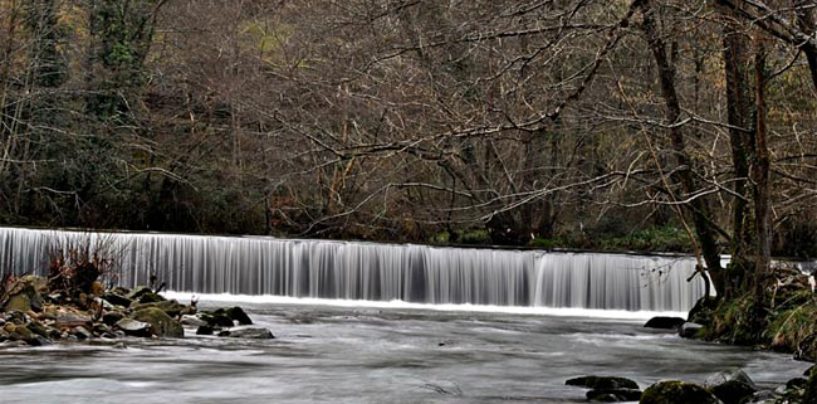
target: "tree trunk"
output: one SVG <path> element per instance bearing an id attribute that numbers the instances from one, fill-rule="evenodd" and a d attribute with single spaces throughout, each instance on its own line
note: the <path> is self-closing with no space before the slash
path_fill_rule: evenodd
<path id="1" fill-rule="evenodd" d="M 723 36 L 727 105 L 727 119 L 730 126 L 729 131 L 732 154 L 732 161 L 735 179 L 733 189 L 735 196 L 732 207 L 733 216 L 732 257 L 727 273 L 724 295 L 728 297 L 737 289 L 745 287 L 746 275 L 754 267 L 751 257 L 755 245 L 750 207 L 751 196 L 748 182 L 750 163 L 753 154 L 752 149 L 755 128 L 754 115 L 754 97 L 750 79 L 751 59 L 749 55 L 749 39 L 746 35 L 744 27 L 725 12 L 726 21 Z"/>
<path id="2" fill-rule="evenodd" d="M 667 120 L 670 126 L 669 131 L 671 146 L 675 155 L 676 163 L 680 168 L 676 172 L 674 180 L 678 182 L 686 195 L 690 195 L 699 190 L 699 185 L 692 175 L 695 169 L 695 161 L 688 154 L 682 126 L 676 125 L 681 119 L 681 107 L 675 84 L 675 69 L 668 56 L 666 46 L 662 39 L 657 27 L 654 12 L 651 6 L 652 1 L 645 1 L 642 6 L 644 16 L 643 23 L 643 29 L 645 33 L 657 65 L 661 91 L 667 111 Z M 715 233 L 710 224 L 713 219 L 709 202 L 704 198 L 694 198 L 687 207 L 691 214 L 700 251 L 711 274 L 716 288 L 719 292 L 723 290 L 724 283 L 716 237 Z"/>

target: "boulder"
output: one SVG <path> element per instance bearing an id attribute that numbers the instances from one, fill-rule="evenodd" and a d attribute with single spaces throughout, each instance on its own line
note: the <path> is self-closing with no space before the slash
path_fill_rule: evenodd
<path id="1" fill-rule="evenodd" d="M 236 338 L 257 339 L 273 339 L 274 337 L 271 331 L 265 328 L 255 327 L 248 328 L 240 328 L 229 330 L 225 330 L 220 332 L 217 336 L 226 337 Z"/>
<path id="2" fill-rule="evenodd" d="M 677 329 L 687 321 L 683 318 L 677 317 L 670 317 L 658 316 L 650 319 L 644 326 L 645 328 L 668 329 Z"/>
<path id="3" fill-rule="evenodd" d="M 57 328 L 72 328 L 80 326 L 89 326 L 92 322 L 91 317 L 86 314 L 75 312 L 63 311 L 65 312 L 58 312 L 56 318 L 56 324 Z"/>
<path id="4" fill-rule="evenodd" d="M 204 324 L 206 325 L 199 326 L 196 331 L 196 335 L 213 335 L 215 330 L 214 327 Z"/>
<path id="5" fill-rule="evenodd" d="M 93 337 L 93 334 L 86 328 L 82 326 L 76 326 L 72 331 L 72 335 L 76 336 L 78 340 L 84 340 L 89 339 Z"/>
<path id="6" fill-rule="evenodd" d="M 148 323 L 151 325 L 151 332 L 155 335 L 161 337 L 167 337 L 182 338 L 184 335 L 184 331 L 182 325 L 169 316 L 162 310 L 154 307 L 149 307 L 137 311 L 133 313 L 132 318 L 135 320 Z"/>
<path id="7" fill-rule="evenodd" d="M 122 295 L 111 292 L 109 292 L 102 295 L 102 299 L 115 306 L 130 307 L 132 300 Z"/>
<path id="8" fill-rule="evenodd" d="M 199 318 L 203 320 L 209 325 L 213 327 L 227 327 L 227 328 L 235 326 L 234 321 L 224 313 L 209 313 L 205 312 L 199 314 Z"/>
<path id="9" fill-rule="evenodd" d="M 242 308 L 237 306 L 225 309 L 220 309 L 216 310 L 216 313 L 222 313 L 228 316 L 232 320 L 236 322 L 240 325 L 251 325 L 253 324 L 250 318 Z"/>
<path id="10" fill-rule="evenodd" d="M 812 366 L 809 370 L 807 381 L 805 388 L 804 395 L 804 402 L 808 402 L 812 403 L 817 402 L 817 367 Z"/>
<path id="11" fill-rule="evenodd" d="M 697 338 L 703 329 L 703 325 L 691 322 L 684 322 L 679 328 L 679 335 L 683 338 Z"/>
<path id="12" fill-rule="evenodd" d="M 590 401 L 612 402 L 631 401 L 639 401 L 643 393 L 639 390 L 635 389 L 611 389 L 601 390 L 596 389 L 586 392 L 586 398 Z"/>
<path id="13" fill-rule="evenodd" d="M 589 375 L 570 379 L 565 382 L 566 385 L 583 387 L 596 390 L 634 389 L 638 391 L 639 387 L 635 381 L 621 377 Z"/>
<path id="14" fill-rule="evenodd" d="M 114 325 L 127 335 L 131 336 L 142 337 L 147 337 L 151 336 L 151 324 L 145 322 L 139 321 L 129 318 L 123 318 Z"/>
<path id="15" fill-rule="evenodd" d="M 642 404 L 687 404 L 691 403 L 702 404 L 716 404 L 720 403 L 717 397 L 708 392 L 705 388 L 695 384 L 672 380 L 659 382 L 646 389 L 643 393 L 640 402 Z"/>
<path id="16" fill-rule="evenodd" d="M 36 281 L 32 278 L 26 277 L 18 280 L 7 289 L 6 295 L 7 299 L 3 304 L 3 311 L 18 311 L 22 312 L 35 311 L 40 312 L 43 307 L 43 300 L 35 285 Z"/>
<path id="17" fill-rule="evenodd" d="M 138 311 L 143 309 L 152 307 L 157 308 L 163 311 L 171 317 L 176 317 L 187 311 L 187 306 L 181 304 L 175 300 L 163 300 L 163 301 L 144 303 L 136 303 L 131 306 L 132 310 Z"/>
<path id="18" fill-rule="evenodd" d="M 742 402 L 753 395 L 758 389 L 756 385 L 744 371 L 739 370 L 724 371 L 716 374 L 708 378 L 705 384 L 709 391 L 726 404 L 738 404 Z"/>
<path id="19" fill-rule="evenodd" d="M 109 326 L 113 326 L 114 325 L 125 317 L 124 313 L 117 311 L 108 311 L 103 314 L 102 319 L 103 323 Z"/>

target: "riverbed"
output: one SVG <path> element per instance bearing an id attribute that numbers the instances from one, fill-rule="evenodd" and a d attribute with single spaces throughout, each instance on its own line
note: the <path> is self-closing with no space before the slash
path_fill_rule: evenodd
<path id="1" fill-rule="evenodd" d="M 644 387 L 660 379 L 675 378 L 699 382 L 719 370 L 742 368 L 760 385 L 777 385 L 801 374 L 809 364 L 790 360 L 790 356 L 682 339 L 672 334 L 642 328 L 643 319 L 609 318 L 470 311 L 425 310 L 420 308 L 360 307 L 289 303 L 241 303 L 258 326 L 269 327 L 277 337 L 272 340 L 244 340 L 197 336 L 189 329 L 185 340 L 126 340 L 125 347 L 114 342 L 87 344 L 70 343 L 36 348 L 0 349 L 0 402 L 186 403 L 227 402 L 256 403 L 359 402 L 384 403 L 581 402 L 586 390 L 563 385 L 567 378 L 588 374 L 608 374 L 632 378 Z M 199 307 L 223 306 L 229 302 L 209 302 L 204 297 Z"/>

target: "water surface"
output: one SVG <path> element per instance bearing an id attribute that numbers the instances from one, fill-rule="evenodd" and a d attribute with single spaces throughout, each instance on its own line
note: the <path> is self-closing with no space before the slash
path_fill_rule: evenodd
<path id="1" fill-rule="evenodd" d="M 458 311 L 422 310 L 411 308 L 365 308 L 273 303 L 242 303 L 258 325 L 271 328 L 277 338 L 266 342 L 190 335 L 183 340 L 126 341 L 127 349 L 108 344 L 67 344 L 48 347 L 0 350 L 0 397 L 3 402 L 183 403 L 220 402 L 263 403 L 292 402 L 404 403 L 572 402 L 582 401 L 585 390 L 563 385 L 567 378 L 587 374 L 610 374 L 632 378 L 644 387 L 660 379 L 675 378 L 700 382 L 719 369 L 742 368 L 760 384 L 773 385 L 798 376 L 809 364 L 790 360 L 788 356 L 680 339 L 672 334 L 642 329 L 641 320 Z M 201 301 L 201 307 L 215 304 Z"/>

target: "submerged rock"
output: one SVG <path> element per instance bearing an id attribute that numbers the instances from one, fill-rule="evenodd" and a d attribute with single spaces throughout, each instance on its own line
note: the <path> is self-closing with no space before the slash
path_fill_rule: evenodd
<path id="1" fill-rule="evenodd" d="M 644 326 L 645 328 L 668 329 L 676 329 L 686 322 L 686 320 L 680 317 L 670 317 L 658 316 L 650 319 Z"/>
<path id="2" fill-rule="evenodd" d="M 695 323 L 689 322 L 685 322 L 680 326 L 679 331 L 679 335 L 683 338 L 697 338 L 702 330 L 703 329 L 703 325 Z"/>
<path id="3" fill-rule="evenodd" d="M 591 390 L 586 393 L 586 398 L 590 401 L 610 402 L 633 401 L 639 401 L 643 393 L 639 390 L 635 389 L 613 389 L 599 390 Z"/>
<path id="4" fill-rule="evenodd" d="M 230 317 L 223 313 L 202 313 L 198 316 L 205 322 L 212 327 L 225 327 L 227 328 L 236 326 L 234 322 Z"/>
<path id="5" fill-rule="evenodd" d="M 738 404 L 750 397 L 758 390 L 756 385 L 744 371 L 739 370 L 725 371 L 721 372 L 708 378 L 705 384 L 711 393 L 726 404 Z"/>
<path id="6" fill-rule="evenodd" d="M 199 326 L 196 331 L 197 336 L 198 335 L 213 335 L 215 331 L 214 327 L 204 324 L 206 325 Z"/>
<path id="7" fill-rule="evenodd" d="M 640 401 L 641 404 L 716 404 L 720 403 L 719 399 L 702 387 L 696 384 L 679 381 L 662 381 L 651 386 L 644 391 Z"/>
<path id="8" fill-rule="evenodd" d="M 132 318 L 138 321 L 149 323 L 152 334 L 161 337 L 167 337 L 182 338 L 184 335 L 184 331 L 181 324 L 169 316 L 163 311 L 155 307 L 149 307 L 137 311 L 133 313 Z"/>
<path id="9" fill-rule="evenodd" d="M 255 327 L 250 328 L 240 328 L 229 330 L 225 330 L 220 332 L 217 336 L 226 337 L 238 338 L 257 339 L 273 339 L 274 337 L 271 331 L 265 328 Z"/>
<path id="10" fill-rule="evenodd" d="M 634 389 L 638 391 L 639 387 L 635 381 L 621 377 L 609 376 L 603 376 L 589 375 L 570 379 L 565 382 L 566 385 L 583 387 L 596 390 Z"/>

